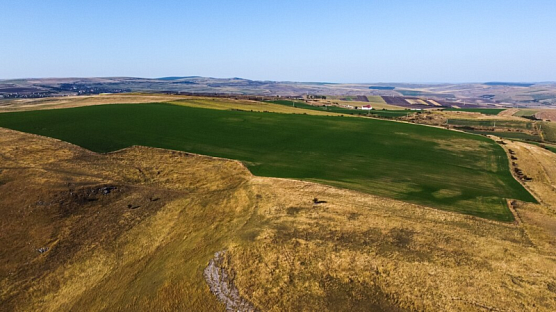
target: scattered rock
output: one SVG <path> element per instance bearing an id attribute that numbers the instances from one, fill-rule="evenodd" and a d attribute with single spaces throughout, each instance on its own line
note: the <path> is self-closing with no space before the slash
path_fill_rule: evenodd
<path id="1" fill-rule="evenodd" d="M 36 250 L 41 254 L 42 254 L 48 251 L 49 249 L 49 247 L 42 247 Z"/>
<path id="2" fill-rule="evenodd" d="M 226 305 L 226 311 L 256 311 L 255 307 L 249 302 L 241 297 L 238 290 L 230 279 L 227 271 L 221 267 L 222 264 L 224 251 L 216 252 L 214 258 L 210 260 L 208 265 L 204 271 L 204 277 L 212 293 L 222 302 Z"/>
<path id="3" fill-rule="evenodd" d="M 319 199 L 315 197 L 313 200 L 313 202 L 315 205 L 319 204 L 328 203 L 325 201 L 319 200 Z"/>
<path id="4" fill-rule="evenodd" d="M 547 287 L 551 292 L 556 293 L 556 282 L 550 282 L 552 283 L 548 283 Z"/>
<path id="5" fill-rule="evenodd" d="M 113 186 L 105 186 L 107 187 L 100 188 L 100 192 L 101 191 L 103 195 L 107 195 L 111 193 L 111 191 L 116 190 L 117 188 Z"/>

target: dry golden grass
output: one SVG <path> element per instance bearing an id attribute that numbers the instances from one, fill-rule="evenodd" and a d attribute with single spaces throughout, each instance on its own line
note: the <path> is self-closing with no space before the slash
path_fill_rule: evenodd
<path id="1" fill-rule="evenodd" d="M 92 310 L 216 310 L 223 309 L 206 287 L 201 272 L 214 252 L 223 248 L 249 215 L 249 206 L 242 186 L 251 175 L 240 163 L 146 148 L 133 148 L 107 155 L 98 155 L 59 141 L 0 129 L 0 210 L 3 216 L 0 222 L 0 305 L 3 310 L 27 311 Z M 105 186 L 116 186 L 116 190 L 106 195 L 97 192 Z M 41 255 L 37 250 L 45 247 L 50 249 Z"/>
<path id="2" fill-rule="evenodd" d="M 532 180 L 524 182 L 526 186 L 535 196 L 539 200 L 548 207 L 552 207 L 556 213 L 556 154 L 538 146 L 521 142 L 505 140 L 505 149 L 514 151 L 516 159 L 511 161 L 516 164 L 519 169 L 523 170 L 524 174 L 532 178 Z"/>
<path id="3" fill-rule="evenodd" d="M 554 283 L 556 276 L 554 260 L 554 244 L 547 242 L 544 229 L 537 233 L 530 232 L 527 224 L 521 227 L 491 222 L 416 206 L 302 182 L 280 181 L 256 178 L 262 198 L 270 197 L 274 200 L 265 204 L 259 202 L 259 216 L 267 221 L 257 234 L 252 234 L 252 244 L 239 244 L 230 248 L 228 266 L 236 272 L 236 284 L 246 298 L 265 310 L 371 310 L 376 309 L 439 310 L 477 310 L 483 307 L 505 310 L 552 310 L 556 307 Z M 328 203 L 314 206 L 311 202 L 313 195 Z M 543 219 L 555 217 L 540 210 Z M 546 245 L 536 244 L 537 238 Z"/>
<path id="4" fill-rule="evenodd" d="M 225 266 L 242 296 L 261 310 L 479 310 L 484 309 L 553 311 L 556 307 L 556 244 L 553 233 L 556 216 L 546 205 L 517 205 L 522 225 L 505 224 L 437 210 L 313 183 L 280 179 L 254 177 L 238 162 L 149 148 L 135 147 L 106 155 L 99 155 L 56 140 L 0 129 L 0 276 L 0 307 L 9 311 L 124 310 L 129 311 L 176 310 L 216 311 L 225 308 L 209 290 L 203 278 L 203 270 L 216 251 L 227 250 Z M 118 188 L 107 195 L 92 192 L 106 185 Z M 40 247 L 49 247 L 48 252 L 38 253 Z M 325 202 L 314 205 L 314 197 Z"/>
<path id="5" fill-rule="evenodd" d="M 406 99 L 406 101 L 413 105 L 430 105 L 424 101 L 420 99 Z"/>
<path id="6" fill-rule="evenodd" d="M 139 94 L 109 94 L 103 95 L 81 96 L 58 97 L 48 98 L 24 99 L 11 100 L 3 101 L 0 107 L 0 112 L 46 109 L 65 108 L 108 104 L 133 104 L 142 103 L 167 102 L 190 98 L 185 96 L 173 95 Z"/>
<path id="7" fill-rule="evenodd" d="M 500 116 L 513 116 L 520 110 L 516 108 L 511 108 L 513 109 L 507 109 L 503 111 L 502 111 L 497 115 Z"/>
<path id="8" fill-rule="evenodd" d="M 263 112 L 269 112 L 293 114 L 324 115 L 341 115 L 330 112 L 324 112 L 302 109 L 275 104 L 256 101 L 237 99 L 194 96 L 170 95 L 132 93 L 128 94 L 113 94 L 86 96 L 80 96 L 49 98 L 9 100 L 1 102 L 0 108 L 0 112 L 21 111 L 33 110 L 66 108 L 110 104 L 129 104 L 152 103 L 168 103 L 185 106 L 203 108 L 223 110 L 231 110 L 229 109 Z"/>
<path id="9" fill-rule="evenodd" d="M 519 121 L 527 121 L 527 119 L 511 115 L 503 114 L 505 111 L 500 112 L 498 115 L 486 115 L 475 112 L 457 111 L 433 111 L 433 113 L 443 117 L 447 119 L 464 119 L 487 120 L 496 120 Z"/>
<path id="10" fill-rule="evenodd" d="M 173 104 L 201 108 L 205 108 L 223 110 L 230 110 L 230 109 L 261 112 L 272 112 L 277 113 L 298 114 L 338 116 L 341 115 L 336 113 L 312 110 L 303 109 L 287 106 L 263 102 L 243 100 L 226 99 L 222 98 L 198 97 L 192 97 L 190 98 L 169 102 Z"/>

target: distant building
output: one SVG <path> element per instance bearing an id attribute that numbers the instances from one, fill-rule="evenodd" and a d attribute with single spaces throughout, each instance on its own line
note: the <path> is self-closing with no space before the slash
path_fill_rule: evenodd
<path id="1" fill-rule="evenodd" d="M 370 105 L 364 105 L 366 106 L 362 106 L 361 109 L 364 110 L 372 110 L 372 106 Z"/>

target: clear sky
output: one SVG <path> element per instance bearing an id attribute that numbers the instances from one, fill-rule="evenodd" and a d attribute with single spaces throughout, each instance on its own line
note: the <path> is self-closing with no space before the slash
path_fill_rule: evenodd
<path id="1" fill-rule="evenodd" d="M 137 77 L 188 76 L 232 77 L 265 80 L 348 82 L 473 82 L 496 81 L 556 81 L 556 0 L 460 0 L 321 1 L 313 0 L 201 0 L 197 1 L 177 0 L 94 0 L 0 0 L 0 78 L 132 76 Z"/>

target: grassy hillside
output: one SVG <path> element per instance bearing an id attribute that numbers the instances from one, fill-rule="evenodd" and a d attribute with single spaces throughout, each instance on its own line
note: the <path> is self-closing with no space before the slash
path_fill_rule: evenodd
<path id="1" fill-rule="evenodd" d="M 0 311 L 225 311 L 226 307 L 209 288 L 205 270 L 217 251 L 225 256 L 218 266 L 229 275 L 221 280 L 224 285 L 238 289 L 238 296 L 251 303 L 259 311 L 475 311 L 488 307 L 497 311 L 554 311 L 556 306 L 554 258 L 556 254 L 556 216 L 550 208 L 532 204 L 516 203 L 522 224 L 518 225 L 487 221 L 315 183 L 253 176 L 237 162 L 160 149 L 135 147 L 108 154 L 96 154 L 64 142 L 0 128 Z M 547 203 L 553 205 L 556 193 L 542 176 L 556 181 L 556 170 L 552 170 L 556 155 L 515 142 L 504 146 L 515 151 L 521 168 L 535 179 L 527 184 Z M 325 203 L 316 205 L 311 201 L 316 196 Z"/>
<path id="2" fill-rule="evenodd" d="M 542 122 L 541 125 L 545 140 L 552 142 L 556 142 L 556 124 L 553 122 Z"/>
<path id="3" fill-rule="evenodd" d="M 534 201 L 532 197 L 510 174 L 505 153 L 499 146 L 486 138 L 429 127 L 369 119 L 212 110 L 164 104 L 139 104 L 135 105 L 111 105 L 0 114 L 0 126 L 61 139 L 98 152 L 109 152 L 133 145 L 141 145 L 173 149 L 240 160 L 244 162 L 255 175 L 310 180 L 434 207 L 498 220 L 511 221 L 513 217 L 505 205 L 504 198 L 511 198 Z"/>

